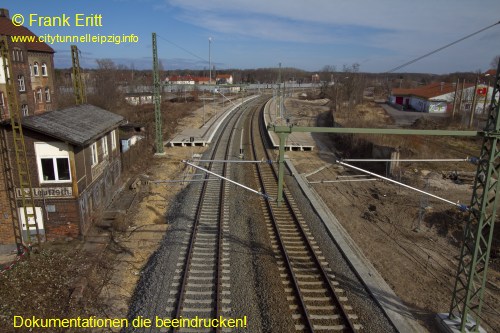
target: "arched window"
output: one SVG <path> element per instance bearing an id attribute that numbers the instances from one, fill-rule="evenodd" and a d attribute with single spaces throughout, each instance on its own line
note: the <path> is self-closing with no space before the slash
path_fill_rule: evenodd
<path id="1" fill-rule="evenodd" d="M 47 70 L 47 66 L 46 63 L 43 63 L 41 67 L 42 76 L 47 76 L 48 74 Z"/>
<path id="2" fill-rule="evenodd" d="M 47 86 L 45 89 L 45 100 L 46 102 L 50 102 L 51 101 L 50 90 Z"/>
<path id="3" fill-rule="evenodd" d="M 38 103 L 42 103 L 43 102 L 42 95 L 42 88 L 38 88 L 36 92 L 37 98 L 38 99 Z"/>
<path id="4" fill-rule="evenodd" d="M 33 75 L 35 76 L 39 76 L 39 65 L 36 61 L 33 66 Z"/>
<path id="5" fill-rule="evenodd" d="M 24 92 L 26 90 L 25 87 L 25 82 L 24 77 L 23 75 L 19 75 L 18 78 L 19 90 L 20 92 Z"/>
<path id="6" fill-rule="evenodd" d="M 28 106 L 27 104 L 23 104 L 21 107 L 22 112 L 23 116 L 27 116 L 29 115 L 29 111 Z"/>

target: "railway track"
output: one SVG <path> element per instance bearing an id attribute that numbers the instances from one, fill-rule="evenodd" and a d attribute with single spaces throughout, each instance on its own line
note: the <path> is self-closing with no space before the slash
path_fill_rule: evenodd
<path id="1" fill-rule="evenodd" d="M 358 318 L 349 304 L 345 292 L 336 280 L 332 271 L 322 254 L 320 250 L 290 193 L 285 188 L 284 202 L 279 206 L 275 201 L 269 200 L 261 201 L 271 242 L 289 304 L 296 331 L 311 332 L 356 332 L 362 330 L 362 326 L 356 323 Z M 267 160 L 272 159 L 266 147 L 266 135 L 261 116 L 255 111 L 252 117 L 252 127 L 250 138 L 253 149 L 253 158 L 257 160 L 263 157 Z M 273 198 L 277 198 L 277 172 L 272 165 L 257 164 L 256 173 L 260 183 L 261 191 Z"/>
<path id="2" fill-rule="evenodd" d="M 201 190 L 194 221 L 189 233 L 185 255 L 179 258 L 173 282 L 170 289 L 171 296 L 168 300 L 167 312 L 174 318 L 211 318 L 216 319 L 222 316 L 227 317 L 231 311 L 230 256 L 230 244 L 226 236 L 229 231 L 229 218 L 227 201 L 229 194 L 229 183 L 224 181 L 216 181 L 220 179 L 206 173 Z M 241 110 L 237 112 L 233 112 L 228 121 L 226 121 L 214 146 L 210 159 L 214 160 L 229 159 L 235 127 L 245 110 Z M 223 176 L 227 176 L 230 171 L 230 164 L 222 163 L 209 163 L 206 169 Z M 220 328 L 196 328 L 195 330 L 187 328 L 179 328 L 178 332 L 221 332 Z M 242 107 L 249 108 L 256 102 L 249 102 Z"/>

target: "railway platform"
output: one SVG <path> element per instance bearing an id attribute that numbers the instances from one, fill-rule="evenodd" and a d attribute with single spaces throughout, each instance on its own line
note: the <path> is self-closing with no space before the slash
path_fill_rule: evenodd
<path id="1" fill-rule="evenodd" d="M 228 115 L 241 106 L 242 102 L 239 100 L 232 102 L 214 116 L 209 119 L 201 128 L 189 128 L 185 129 L 171 140 L 166 142 L 166 145 L 172 147 L 191 147 L 198 146 L 203 147 L 211 143 L 214 136 L 221 124 L 226 118 Z M 243 103 L 255 98 L 259 95 L 253 95 L 244 99 Z"/>
<path id="2" fill-rule="evenodd" d="M 285 150 L 290 151 L 312 151 L 316 145 L 314 140 L 310 133 L 303 133 L 295 132 L 288 135 L 287 141 L 285 145 Z M 280 125 L 285 125 L 287 124 L 285 119 L 281 118 L 276 115 L 276 106 L 275 99 L 270 99 L 266 104 L 264 112 L 264 121 L 267 128 L 268 123 Z M 275 149 L 279 149 L 279 139 L 277 135 L 273 131 L 268 131 L 270 138 Z"/>

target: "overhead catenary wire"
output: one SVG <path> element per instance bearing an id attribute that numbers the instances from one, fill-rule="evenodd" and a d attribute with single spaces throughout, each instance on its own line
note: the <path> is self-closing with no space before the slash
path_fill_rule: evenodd
<path id="1" fill-rule="evenodd" d="M 387 71 L 384 73 L 391 73 L 414 63 L 429 56 L 441 51 L 462 41 L 480 33 L 493 27 L 500 24 L 500 21 L 497 22 L 481 29 L 475 32 L 461 38 L 455 41 L 445 45 L 439 48 L 425 54 L 398 66 Z"/>
<path id="2" fill-rule="evenodd" d="M 203 61 L 207 63 L 209 62 L 208 60 L 200 56 L 199 56 L 192 52 L 173 42 L 157 34 L 157 38 L 158 37 L 163 40 L 178 48 L 191 55 L 197 58 L 198 59 Z"/>
<path id="3" fill-rule="evenodd" d="M 416 188 L 397 181 L 391 179 L 363 169 L 357 167 L 343 162 L 338 160 L 335 162 L 341 165 L 370 175 L 396 184 L 407 188 L 432 197 L 439 200 L 446 202 L 452 205 L 456 206 L 461 210 L 465 211 L 469 208 L 465 205 L 451 201 L 433 194 L 426 192 Z"/>

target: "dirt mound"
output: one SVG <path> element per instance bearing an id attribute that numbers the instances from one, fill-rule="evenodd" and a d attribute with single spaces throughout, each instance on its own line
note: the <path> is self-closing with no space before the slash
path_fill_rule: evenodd
<path id="1" fill-rule="evenodd" d="M 441 119 L 431 118 L 423 116 L 424 117 L 419 118 L 413 122 L 413 124 L 409 126 L 412 129 L 428 129 L 432 130 L 439 129 L 443 129 L 447 127 L 448 123 L 447 124 L 447 119 Z"/>

